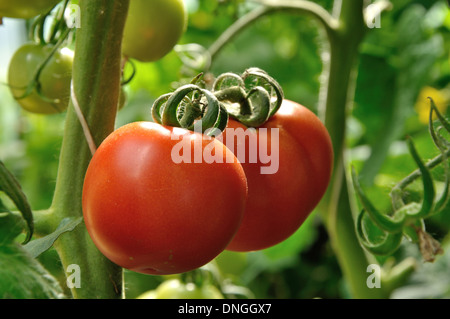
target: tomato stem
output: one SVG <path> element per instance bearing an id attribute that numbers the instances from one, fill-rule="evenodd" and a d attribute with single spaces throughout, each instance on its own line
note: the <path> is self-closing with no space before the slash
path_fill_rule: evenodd
<path id="1" fill-rule="evenodd" d="M 120 91 L 121 69 L 121 41 L 129 0 L 119 0 L 115 1 L 103 0 L 94 1 L 80 0 L 81 26 L 77 31 L 73 78 L 75 92 L 82 112 L 91 131 L 93 139 L 97 145 L 114 130 L 115 119 Z M 93 243 L 84 225 L 80 223 L 74 231 L 64 234 L 55 243 L 64 269 L 73 264 L 79 265 L 81 283 L 80 287 L 71 288 L 73 297 L 86 299 L 99 298 L 119 298 L 123 297 L 122 280 L 122 269 L 108 260 L 98 250 Z M 51 208 L 53 215 L 52 222 L 54 229 L 64 217 L 82 217 L 82 193 L 85 174 L 92 155 L 72 102 L 71 101 L 66 116 L 65 127 L 54 196 Z"/>
<path id="2" fill-rule="evenodd" d="M 354 94 L 356 74 L 356 65 L 359 47 L 367 30 L 364 18 L 364 2 L 359 0 L 336 0 L 334 4 L 334 18 L 337 24 L 327 30 L 329 45 L 329 60 L 324 62 L 324 74 L 319 103 L 319 115 L 325 124 L 332 138 L 333 148 L 335 156 L 334 169 L 329 188 L 318 208 L 323 219 L 330 237 L 330 241 L 350 290 L 352 297 L 357 298 L 386 298 L 386 292 L 382 289 L 371 289 L 366 285 L 367 273 L 367 266 L 372 262 L 360 245 L 355 229 L 355 221 L 357 216 L 355 199 L 349 191 L 351 179 L 347 177 L 347 164 L 344 157 L 345 147 L 346 121 L 349 107 Z"/>

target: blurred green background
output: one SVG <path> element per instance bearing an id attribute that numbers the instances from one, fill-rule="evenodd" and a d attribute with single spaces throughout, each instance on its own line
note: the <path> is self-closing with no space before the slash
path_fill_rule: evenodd
<path id="1" fill-rule="evenodd" d="M 404 141 L 406 136 L 412 137 L 422 158 L 427 160 L 438 154 L 429 135 L 426 121 L 428 113 L 427 96 L 432 96 L 440 109 L 449 116 L 450 86 L 450 10 L 446 1 L 420 0 L 395 0 L 391 10 L 383 13 L 380 20 L 380 27 L 369 30 L 360 51 L 354 106 L 349 117 L 347 132 L 348 157 L 358 170 L 370 197 L 380 210 L 388 212 L 390 208 L 389 190 L 400 180 L 416 168 Z M 296 234 L 281 244 L 263 251 L 245 254 L 226 253 L 217 261 L 228 281 L 249 289 L 254 298 L 346 298 L 348 293 L 337 262 L 320 219 L 313 213 Z M 278 80 L 284 90 L 286 98 L 296 101 L 316 112 L 319 95 L 325 45 L 320 27 L 308 17 L 284 13 L 264 17 L 245 30 L 224 47 L 213 62 L 211 72 L 215 75 L 229 71 L 239 73 L 252 66 L 262 68 Z M 50 205 L 54 189 L 65 114 L 42 116 L 24 112 L 13 99 L 5 82 L 8 62 L 15 49 L 27 40 L 27 25 L 21 20 L 5 19 L 0 31 L 0 159 L 18 178 L 34 209 L 45 209 Z M 126 105 L 117 115 L 117 127 L 136 120 L 151 120 L 150 107 L 159 95 L 169 92 L 181 82 L 194 77 L 195 71 L 184 68 L 179 56 L 173 51 L 158 62 L 150 63 L 137 63 L 136 75 L 125 88 L 127 95 Z M 237 0 L 232 1 L 186 0 L 189 11 L 189 26 L 179 44 L 197 43 L 205 47 L 210 46 L 226 28 L 255 5 Z M 423 264 L 417 246 L 405 242 L 393 257 L 397 262 L 410 255 L 417 258 L 419 267 L 406 285 L 394 291 L 392 298 L 450 298 L 450 254 L 448 250 L 432 264 Z M 126 271 L 126 294 L 133 299 L 143 292 L 155 288 L 165 277 L 145 276 Z M 445 247 L 450 248 L 450 208 L 446 213 L 438 215 L 427 222 L 427 228 Z M 45 266 L 59 278 L 63 278 L 55 253 L 50 251 L 39 257 Z M 420 196 L 421 188 L 419 180 L 408 189 L 411 197 Z M 439 187 L 444 172 L 438 168 L 432 171 Z M 315 1 L 331 11 L 332 0 Z M 225 263 L 231 263 L 234 269 L 226 268 Z"/>

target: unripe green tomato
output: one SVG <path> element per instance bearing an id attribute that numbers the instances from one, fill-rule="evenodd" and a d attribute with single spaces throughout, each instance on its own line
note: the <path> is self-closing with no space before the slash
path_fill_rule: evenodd
<path id="1" fill-rule="evenodd" d="M 138 60 L 142 62 L 149 62 L 159 60 L 172 50 L 183 34 L 187 25 L 187 12 L 183 0 L 131 0 L 123 36 L 122 51 L 124 56 Z"/>
<path id="2" fill-rule="evenodd" d="M 143 293 L 136 298 L 137 299 L 157 299 L 157 291 L 155 290 L 150 290 L 148 291 Z"/>
<path id="3" fill-rule="evenodd" d="M 0 0 L 0 17 L 7 17 L 14 18 L 29 19 L 34 17 L 40 14 L 45 13 L 54 7 L 60 0 Z"/>
<path id="4" fill-rule="evenodd" d="M 59 113 L 63 111 L 67 108 L 70 97 L 70 86 L 72 74 L 73 56 L 73 51 L 67 48 L 58 49 L 53 55 L 42 70 L 39 77 L 40 95 L 35 86 L 30 94 L 23 98 L 29 85 L 34 79 L 38 70 L 54 48 L 54 45 L 43 45 L 36 43 L 29 43 L 20 47 L 14 54 L 9 64 L 8 77 L 8 84 L 13 95 L 22 108 L 30 112 L 44 114 Z"/>
<path id="5" fill-rule="evenodd" d="M 220 292 L 217 288 L 210 284 L 206 283 L 201 286 L 198 286 L 193 283 L 184 283 L 178 279 L 173 279 L 162 282 L 164 283 L 160 284 L 156 290 L 156 299 L 224 299 L 223 295 Z"/>

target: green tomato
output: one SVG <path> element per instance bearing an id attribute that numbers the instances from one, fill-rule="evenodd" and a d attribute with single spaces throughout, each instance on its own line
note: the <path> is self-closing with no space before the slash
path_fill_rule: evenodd
<path id="1" fill-rule="evenodd" d="M 220 292 L 216 287 L 210 284 L 206 283 L 201 286 L 198 286 L 193 283 L 184 283 L 178 279 L 171 279 L 165 281 L 158 286 L 155 294 L 149 293 L 145 296 L 150 297 L 155 297 L 152 299 L 224 299 L 223 295 Z"/>
<path id="2" fill-rule="evenodd" d="M 128 14 L 123 36 L 122 51 L 124 56 L 144 62 L 156 61 L 160 59 L 170 52 L 177 43 L 186 29 L 187 23 L 187 12 L 183 0 L 132 0 L 130 2 Z"/>
<path id="3" fill-rule="evenodd" d="M 157 291 L 155 290 L 150 290 L 148 291 L 143 293 L 136 298 L 137 299 L 157 299 Z"/>
<path id="4" fill-rule="evenodd" d="M 28 86 L 34 79 L 40 67 L 55 47 L 52 45 L 42 45 L 35 43 L 29 43 L 20 47 L 14 54 L 9 64 L 8 79 L 8 84 L 13 95 L 22 108 L 30 112 L 44 114 L 59 113 L 63 111 L 67 108 L 70 96 L 70 86 L 72 74 L 73 56 L 73 51 L 67 48 L 58 49 L 50 59 L 41 72 L 38 81 L 38 85 L 35 85 L 32 92 L 24 97 Z M 40 87 L 39 93 L 35 88 Z"/>
<path id="5" fill-rule="evenodd" d="M 14 18 L 29 19 L 34 17 L 40 14 L 45 13 L 52 9 L 60 0 L 0 0 L 0 17 L 7 17 Z"/>

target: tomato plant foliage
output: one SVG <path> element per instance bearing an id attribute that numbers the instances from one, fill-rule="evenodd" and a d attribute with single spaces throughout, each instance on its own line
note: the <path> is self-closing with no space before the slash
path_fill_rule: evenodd
<path id="1" fill-rule="evenodd" d="M 283 2 L 272 1 L 120 0 L 114 1 L 0 0 L 0 48 L 8 50 L 10 23 L 22 23 L 32 37 L 9 52 L 11 57 L 0 70 L 0 101 L 0 160 L 5 163 L 0 172 L 0 287 L 0 298 L 122 297 L 126 287 L 126 297 L 151 298 L 328 298 L 448 297 L 449 200 L 449 67 L 450 11 L 445 0 L 415 0 L 360 2 L 323 0 Z M 171 274 L 218 266 L 213 283 L 186 282 Z M 204 128 L 193 132 L 194 121 L 207 118 L 212 125 L 244 134 L 209 136 Z M 69 3 L 81 6 L 82 30 L 64 24 L 64 11 Z M 367 264 L 378 263 L 383 273 L 381 290 L 367 288 Z M 82 288 L 68 289 L 65 270 L 72 263 L 80 264 Z M 249 77 L 227 73 L 251 67 L 254 73 Z M 58 254 L 57 262 L 44 259 L 54 249 Z M 76 39 L 75 56 L 65 45 Z M 98 144 L 88 150 L 85 140 L 91 138 Z M 65 121 L 64 134 L 55 133 Z M 177 96 L 180 88 L 186 91 L 183 97 Z M 312 20 L 324 27 L 323 34 Z M 375 21 L 364 21 L 375 13 Z M 76 90 L 69 92 L 72 79 Z M 256 159 L 250 157 L 255 145 Z"/>

